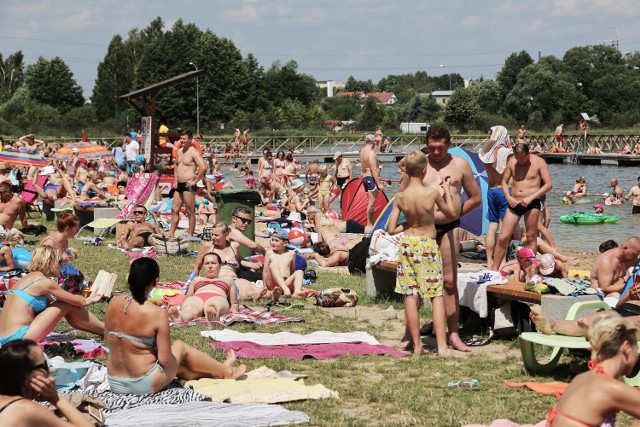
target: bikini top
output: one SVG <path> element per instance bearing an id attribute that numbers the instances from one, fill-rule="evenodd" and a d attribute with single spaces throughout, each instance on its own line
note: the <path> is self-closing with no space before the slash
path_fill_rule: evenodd
<path id="1" fill-rule="evenodd" d="M 26 285 L 23 289 L 12 289 L 5 292 L 4 291 L 5 295 L 11 293 L 15 294 L 17 296 L 30 306 L 34 311 L 37 314 L 41 312 L 48 307 L 48 300 L 46 296 L 36 296 L 26 293 L 25 290 L 32 285 L 41 280 L 45 277 L 41 277 Z"/>
<path id="2" fill-rule="evenodd" d="M 23 400 L 27 400 L 21 397 L 10 401 L 0 408 L 0 413 L 2 412 L 8 407 L 12 404 L 18 401 Z"/>
<path id="3" fill-rule="evenodd" d="M 227 244 L 231 249 L 234 254 L 234 256 L 225 260 L 226 259 L 223 259 L 221 264 L 224 266 L 228 266 L 235 270 L 239 267 L 239 264 L 237 260 L 235 251 L 232 246 L 231 246 L 229 241 L 227 241 Z"/>
<path id="4" fill-rule="evenodd" d="M 229 287 L 226 282 L 222 279 L 218 278 L 214 278 L 216 279 L 206 280 L 200 281 L 194 285 L 194 293 L 198 291 L 200 289 L 206 286 L 211 285 L 218 287 L 221 290 L 226 294 L 228 293 Z"/>
<path id="5" fill-rule="evenodd" d="M 154 336 L 141 338 L 123 333 L 115 331 L 108 331 L 108 334 L 122 338 L 128 339 L 131 341 L 137 342 L 149 346 L 154 346 L 156 342 L 156 337 Z"/>
<path id="6" fill-rule="evenodd" d="M 286 165 L 284 161 L 275 160 L 275 168 L 280 168 L 284 169 Z"/>
<path id="7" fill-rule="evenodd" d="M 271 170 L 273 168 L 271 164 L 265 162 L 265 164 L 263 166 L 263 170 Z"/>

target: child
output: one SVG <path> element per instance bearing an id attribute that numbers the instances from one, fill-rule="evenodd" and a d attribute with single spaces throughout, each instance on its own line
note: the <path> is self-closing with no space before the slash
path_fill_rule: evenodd
<path id="1" fill-rule="evenodd" d="M 281 295 L 285 298 L 294 298 L 303 299 L 307 297 L 307 293 L 302 288 L 304 274 L 302 270 L 296 270 L 296 255 L 294 251 L 285 252 L 285 247 L 289 239 L 287 229 L 278 229 L 271 237 L 272 248 L 266 252 L 263 270 L 263 281 L 269 291 L 273 291 L 273 299 L 277 301 Z"/>
<path id="2" fill-rule="evenodd" d="M 332 189 L 335 187 L 336 179 L 332 176 L 328 175 L 328 170 L 326 165 L 321 165 L 319 168 L 319 179 L 318 200 L 318 204 L 320 209 L 324 211 L 329 210 L 330 201 L 332 193 Z"/>
<path id="3" fill-rule="evenodd" d="M 256 178 L 253 175 L 253 171 L 249 169 L 249 170 L 246 171 L 247 176 L 244 178 L 246 186 L 249 189 L 254 189 L 255 187 Z"/>
<path id="4" fill-rule="evenodd" d="M 419 310 L 422 298 L 426 297 L 430 298 L 433 312 L 433 321 L 439 356 L 450 355 L 446 339 L 446 321 L 444 308 L 442 263 L 438 246 L 435 240 L 436 234 L 434 223 L 434 204 L 447 218 L 455 215 L 453 202 L 450 193 L 450 182 L 448 176 L 440 185 L 444 191 L 444 195 L 434 186 L 424 187 L 423 180 L 427 171 L 427 157 L 420 150 L 408 153 L 405 159 L 406 179 L 408 179 L 408 186 L 396 195 L 392 212 L 389 221 L 389 230 L 395 230 L 400 213 L 404 213 L 406 220 L 404 227 L 405 232 L 401 241 L 398 256 L 397 279 L 395 291 L 404 295 L 404 302 L 406 322 L 405 333 L 400 345 L 407 348 L 412 343 L 414 355 L 426 354 L 420 336 Z"/>
<path id="5" fill-rule="evenodd" d="M 538 267 L 540 264 L 532 250 L 528 247 L 524 247 L 517 250 L 516 259 L 509 261 L 502 266 L 499 272 L 504 279 L 512 275 L 515 276 L 516 280 L 520 282 L 529 282 L 534 274 L 533 267 Z"/>

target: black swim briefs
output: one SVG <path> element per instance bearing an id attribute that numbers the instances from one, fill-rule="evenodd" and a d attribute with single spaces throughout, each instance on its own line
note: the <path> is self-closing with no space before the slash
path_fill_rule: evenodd
<path id="1" fill-rule="evenodd" d="M 178 183 L 175 189 L 177 192 L 182 193 L 186 191 L 190 192 L 195 193 L 197 188 L 194 184 L 194 186 L 188 186 L 187 187 L 186 182 L 182 183 Z"/>
<path id="2" fill-rule="evenodd" d="M 633 205 L 632 208 L 632 214 L 640 214 L 640 206 Z"/>
<path id="3" fill-rule="evenodd" d="M 346 231 L 347 233 L 351 233 L 364 234 L 365 232 L 365 226 L 352 219 L 348 219 L 346 222 Z"/>
<path id="4" fill-rule="evenodd" d="M 136 236 L 144 238 L 143 239 L 143 246 L 151 246 L 151 244 L 149 240 L 149 237 L 153 234 L 150 232 L 141 232 Z"/>
<path id="5" fill-rule="evenodd" d="M 336 183 L 338 187 L 342 189 L 343 185 L 347 182 L 348 178 L 349 177 L 336 177 Z"/>
<path id="6" fill-rule="evenodd" d="M 528 212 L 533 209 L 541 210 L 541 202 L 539 198 L 535 198 L 530 204 L 526 206 L 518 205 L 514 208 L 510 206 L 509 205 L 509 210 L 516 215 L 521 217 L 522 216 Z"/>
<path id="7" fill-rule="evenodd" d="M 638 316 L 640 315 L 640 306 L 636 304 L 629 303 L 625 303 L 618 307 L 613 309 L 623 317 Z"/>
<path id="8" fill-rule="evenodd" d="M 460 223 L 460 219 L 458 219 L 451 222 L 443 224 L 435 224 L 436 234 L 436 239 L 438 239 L 454 229 L 459 227 Z"/>

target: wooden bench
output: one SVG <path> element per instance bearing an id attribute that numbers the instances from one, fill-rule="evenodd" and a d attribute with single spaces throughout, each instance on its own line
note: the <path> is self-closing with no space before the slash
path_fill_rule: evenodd
<path id="1" fill-rule="evenodd" d="M 486 287 L 487 295 L 502 299 L 541 304 L 542 299 L 542 294 L 537 293 L 525 290 L 525 283 L 512 280 L 510 280 L 509 283 L 500 285 L 490 285 Z"/>

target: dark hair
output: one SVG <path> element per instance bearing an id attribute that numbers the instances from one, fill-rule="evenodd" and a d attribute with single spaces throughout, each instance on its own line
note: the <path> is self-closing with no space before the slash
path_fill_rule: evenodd
<path id="1" fill-rule="evenodd" d="M 602 253 L 614 248 L 616 248 L 619 246 L 617 242 L 613 240 L 609 240 L 602 242 L 599 246 L 599 252 Z"/>
<path id="2" fill-rule="evenodd" d="M 251 211 L 249 209 L 242 206 L 237 206 L 232 212 L 232 216 L 236 216 L 240 213 L 247 214 L 251 215 Z"/>
<path id="3" fill-rule="evenodd" d="M 143 257 L 136 260 L 131 264 L 128 280 L 128 284 L 132 295 L 136 302 L 143 304 L 147 299 L 147 287 L 156 280 L 159 276 L 160 271 L 158 263 L 154 260 L 150 258 Z"/>
<path id="4" fill-rule="evenodd" d="M 219 264 L 222 264 L 221 256 L 218 253 L 214 252 L 209 252 L 205 254 L 202 259 L 204 263 L 204 259 L 208 256 L 215 256 L 217 259 Z"/>
<path id="5" fill-rule="evenodd" d="M 67 228 L 71 228 L 77 225 L 79 225 L 80 221 L 78 217 L 74 214 L 67 212 L 63 212 L 60 216 L 56 224 L 56 227 L 59 232 L 63 232 Z"/>
<path id="6" fill-rule="evenodd" d="M 143 210 L 146 212 L 148 212 L 148 210 L 145 206 L 141 204 L 138 204 L 134 206 L 134 209 L 139 208 L 145 209 Z"/>
<path id="7" fill-rule="evenodd" d="M 442 124 L 435 124 L 429 128 L 427 132 L 425 139 L 425 143 L 427 143 L 431 140 L 439 140 L 444 139 L 445 143 L 449 144 L 451 140 L 450 132 L 446 126 Z"/>
<path id="8" fill-rule="evenodd" d="M 0 182 L 0 187 L 4 187 L 7 190 L 12 191 L 12 185 L 10 181 L 9 180 L 5 180 L 5 181 Z"/>
<path id="9" fill-rule="evenodd" d="M 522 153 L 525 154 L 529 154 L 529 150 L 530 150 L 529 144 L 525 143 L 519 143 L 521 144 L 516 144 L 514 148 L 514 154 Z"/>
<path id="10" fill-rule="evenodd" d="M 277 154 L 277 158 L 280 158 L 280 154 L 282 154 L 282 158 L 286 157 L 285 156 L 285 154 L 283 150 L 278 150 Z"/>
<path id="11" fill-rule="evenodd" d="M 25 383 L 26 378 L 33 369 L 33 362 L 29 356 L 30 348 L 38 344 L 31 340 L 16 340 L 3 345 L 0 349 L 0 394 L 11 396 L 26 396 Z"/>
<path id="12" fill-rule="evenodd" d="M 127 184 L 127 182 L 125 181 L 118 181 L 117 184 L 117 186 L 122 186 L 126 188 Z"/>
<path id="13" fill-rule="evenodd" d="M 193 134 L 191 130 L 186 130 L 181 133 L 181 137 L 183 135 L 185 135 L 189 137 L 189 139 L 193 139 Z"/>
<path id="14" fill-rule="evenodd" d="M 317 242 L 312 245 L 312 248 L 315 252 L 324 257 L 330 255 L 330 249 L 327 243 L 325 242 Z"/>

